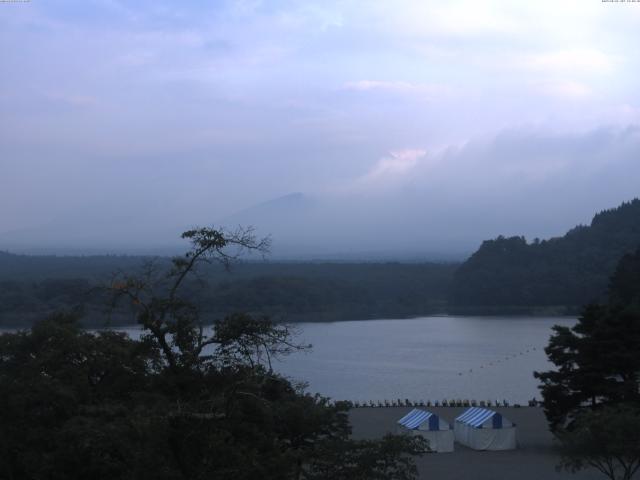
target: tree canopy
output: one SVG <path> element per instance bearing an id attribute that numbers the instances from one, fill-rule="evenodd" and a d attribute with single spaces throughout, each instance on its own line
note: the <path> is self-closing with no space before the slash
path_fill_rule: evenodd
<path id="1" fill-rule="evenodd" d="M 640 311 L 637 300 L 640 296 L 640 284 L 638 270 L 640 263 L 640 249 L 634 254 L 624 255 L 611 279 L 608 304 L 590 304 L 585 307 L 575 326 L 571 327 L 555 326 L 553 334 L 545 351 L 557 370 L 534 374 L 542 381 L 541 389 L 545 402 L 546 414 L 553 429 L 565 426 L 580 410 L 610 403 L 635 402 L 640 400 L 638 377 L 640 370 Z"/>
<path id="2" fill-rule="evenodd" d="M 589 467 L 593 467 L 612 480 L 630 480 L 640 467 L 640 409 L 637 405 L 621 404 L 623 405 L 607 406 L 599 410 L 584 412 L 573 429 L 559 434 L 562 445 L 562 467 L 573 472 Z"/>
<path id="3" fill-rule="evenodd" d="M 349 405 L 312 394 L 272 370 L 270 360 L 307 346 L 296 344 L 288 327 L 242 313 L 226 317 L 207 330 L 200 324 L 198 310 L 181 295 L 181 286 L 205 261 L 220 261 L 226 266 L 236 255 L 227 248 L 262 249 L 266 245 L 246 231 L 232 233 L 200 229 L 187 234 L 193 246 L 185 256 L 175 258 L 167 272 L 149 263 L 141 276 L 122 273 L 115 276 L 107 289 L 116 301 L 127 300 L 144 332 L 139 341 L 110 330 L 91 332 L 81 329 L 76 314 L 58 314 L 36 324 L 30 331 L 0 334 L 0 476 L 10 479 L 203 479 L 207 478 L 262 479 L 415 479 L 417 472 L 413 457 L 426 449 L 424 440 L 407 436 L 388 436 L 378 441 L 352 441 L 347 415 Z"/>
<path id="4" fill-rule="evenodd" d="M 444 312 L 450 283 L 457 264 L 421 263 L 397 263 L 293 262 L 259 261 L 240 261 L 227 273 L 217 265 L 201 265 L 196 276 L 187 277 L 181 294 L 195 305 L 209 324 L 215 319 L 239 311 L 268 316 L 279 321 L 293 322 L 377 318 L 395 318 Z M 105 323 L 105 294 L 95 287 L 108 280 L 113 271 L 123 271 L 131 275 L 142 272 L 144 263 L 154 262 L 156 270 L 170 267 L 170 258 L 108 256 L 62 257 L 12 255 L 0 253 L 0 326 L 27 326 L 57 310 L 81 307 L 86 314 L 80 319 L 86 326 L 99 327 Z M 124 325 L 132 321 L 127 309 L 111 311 L 110 325 Z"/>
<path id="5" fill-rule="evenodd" d="M 530 307 L 557 306 L 577 308 L 587 303 L 606 300 L 608 279 L 615 269 L 620 257 L 634 251 L 640 243 L 640 199 L 635 199 L 616 208 L 597 213 L 589 226 L 577 226 L 562 237 L 528 243 L 524 237 L 499 237 L 482 243 L 480 247 L 455 273 L 452 285 L 452 300 L 455 307 Z"/>
<path id="6" fill-rule="evenodd" d="M 609 300 L 606 304 L 591 304 L 586 306 L 576 324 L 572 328 L 556 326 L 545 351 L 556 369 L 534 374 L 541 382 L 544 409 L 551 428 L 563 445 L 563 466 L 574 471 L 591 465 L 613 480 L 630 478 L 640 465 L 640 368 L 640 248 L 633 254 L 625 255 L 620 261 L 610 281 Z"/>

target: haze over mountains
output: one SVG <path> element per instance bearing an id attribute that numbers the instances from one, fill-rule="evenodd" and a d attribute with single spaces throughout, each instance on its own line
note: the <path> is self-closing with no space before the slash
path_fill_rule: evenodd
<path id="1" fill-rule="evenodd" d="M 157 197 L 136 196 L 137 201 L 127 205 L 114 198 L 115 206 L 90 198 L 73 206 L 65 216 L 27 228 L 0 232 L 0 248 L 19 253 L 91 254 L 96 253 L 173 254 L 183 249 L 178 234 L 195 225 L 254 226 L 258 234 L 273 236 L 273 258 L 298 260 L 319 259 L 355 260 L 380 259 L 463 259 L 476 249 L 483 240 L 501 235 L 523 235 L 529 239 L 559 236 L 576 224 L 588 223 L 594 211 L 610 208 L 638 195 L 640 128 L 630 127 L 625 129 L 607 128 L 580 135 L 556 135 L 540 132 L 509 131 L 495 137 L 436 152 L 413 150 L 393 152 L 382 158 L 360 177 L 339 183 L 320 185 L 314 190 L 285 194 L 229 214 L 217 214 L 221 209 L 213 203 L 197 201 L 198 195 L 192 191 L 181 191 L 182 202 L 176 200 L 176 191 L 156 192 Z"/>
<path id="2" fill-rule="evenodd" d="M 178 234 L 192 225 L 255 225 L 259 233 L 273 235 L 273 258 L 425 259 L 464 258 L 489 237 L 519 235 L 544 238 L 562 235 L 575 224 L 588 223 L 593 212 L 612 207 L 640 194 L 640 95 L 637 85 L 640 57 L 630 45 L 640 44 L 639 7 L 608 2 L 507 2 L 468 0 L 429 2 L 412 0 L 390 3 L 320 1 L 290 2 L 237 1 L 137 3 L 112 0 L 81 3 L 18 2 L 0 17 L 0 33 L 6 45 L 21 45 L 2 52 L 0 154 L 0 249 L 36 253 L 174 253 L 183 249 Z"/>
<path id="3" fill-rule="evenodd" d="M 353 254 L 375 251 L 393 255 L 452 255 L 461 258 L 478 248 L 483 240 L 501 235 L 522 235 L 530 239 L 560 236 L 577 224 L 589 223 L 594 212 L 613 207 L 639 194 L 637 179 L 640 175 L 640 127 L 622 129 L 608 128 L 575 135 L 558 135 L 536 130 L 515 130 L 502 133 L 496 137 L 475 140 L 460 147 L 449 147 L 441 151 L 408 150 L 393 152 L 382 158 L 361 176 L 344 182 L 318 188 L 316 192 L 292 194 L 254 207 L 226 219 L 229 224 L 254 224 L 260 231 L 273 233 L 275 248 L 296 246 L 303 251 L 317 253 L 349 252 Z"/>
<path id="4" fill-rule="evenodd" d="M 189 296 L 212 319 L 241 309 L 295 321 L 313 321 L 364 318 L 394 318 L 442 313 L 459 314 L 501 314 L 510 313 L 565 314 L 578 312 L 581 305 L 606 297 L 608 280 L 622 256 L 638 251 L 640 244 L 640 200 L 634 199 L 615 208 L 597 213 L 589 225 L 578 225 L 561 237 L 527 242 L 522 236 L 504 237 L 484 241 L 479 249 L 464 262 L 396 262 L 354 261 L 276 262 L 247 262 L 234 265 L 229 273 L 216 264 L 201 269 L 197 280 L 185 286 Z M 62 308 L 73 308 L 91 312 L 87 321 L 97 325 L 104 321 L 105 291 L 95 287 L 105 282 L 117 271 L 138 271 L 150 259 L 136 256 L 49 256 L 17 255 L 0 252 L 0 324 L 25 324 L 49 312 Z M 274 222 L 280 219 L 280 210 L 301 220 L 317 206 L 299 193 L 255 207 L 238 215 L 237 220 L 266 219 L 275 211 Z M 169 266 L 169 259 L 155 258 L 156 266 Z M 119 321 L 130 321 L 125 312 L 119 311 Z M 370 255 L 367 260 L 380 259 Z"/>

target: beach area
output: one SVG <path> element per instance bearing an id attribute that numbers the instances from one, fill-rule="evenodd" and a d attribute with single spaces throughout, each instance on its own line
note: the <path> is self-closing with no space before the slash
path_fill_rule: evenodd
<path id="1" fill-rule="evenodd" d="M 573 474 L 565 471 L 555 471 L 559 458 L 553 437 L 548 428 L 543 409 L 539 407 L 498 407 L 494 409 L 516 424 L 518 449 L 509 451 L 476 451 L 456 443 L 454 453 L 429 453 L 417 459 L 420 479 L 473 480 L 495 480 L 506 479 L 529 480 L 563 479 L 592 480 L 603 479 L 603 475 L 594 469 Z M 388 433 L 396 433 L 397 420 L 409 412 L 412 407 L 385 407 L 377 408 L 366 407 L 352 409 L 349 413 L 353 437 L 357 439 L 377 439 Z M 427 409 L 453 424 L 455 418 L 467 409 L 462 407 L 428 407 Z"/>

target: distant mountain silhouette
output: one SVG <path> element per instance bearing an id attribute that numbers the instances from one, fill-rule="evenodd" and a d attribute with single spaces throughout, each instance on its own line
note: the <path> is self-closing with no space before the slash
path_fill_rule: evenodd
<path id="1" fill-rule="evenodd" d="M 578 225 L 562 237 L 528 243 L 524 237 L 501 237 L 483 242 L 481 246 L 456 272 L 452 287 L 453 305 L 498 307 L 511 306 L 549 306 L 554 305 L 579 306 L 591 301 L 602 299 L 606 295 L 609 279 L 621 257 L 636 250 L 640 244 L 640 200 L 634 199 L 615 208 L 597 213 L 589 226 Z"/>
<path id="2" fill-rule="evenodd" d="M 239 226 L 254 228 L 258 236 L 271 236 L 274 240 L 271 253 L 273 258 L 305 258 L 311 253 L 324 253 L 323 246 L 320 240 L 310 233 L 311 226 L 317 232 L 318 218 L 321 214 L 322 207 L 317 199 L 299 192 L 294 192 L 265 201 L 241 210 L 218 221 L 217 224 L 229 229 L 233 229 Z"/>
<path id="3" fill-rule="evenodd" d="M 244 209 L 223 219 L 221 223 L 228 227 L 235 225 L 252 225 L 258 228 L 262 228 L 268 225 L 273 225 L 274 222 L 278 225 L 296 220 L 296 217 L 309 213 L 309 210 L 313 208 L 314 202 L 307 196 L 299 192 L 295 192 L 272 199 Z"/>

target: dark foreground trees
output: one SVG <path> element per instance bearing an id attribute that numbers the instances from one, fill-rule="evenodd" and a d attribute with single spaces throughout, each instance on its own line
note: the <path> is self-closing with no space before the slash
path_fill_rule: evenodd
<path id="1" fill-rule="evenodd" d="M 575 472 L 587 467 L 593 467 L 612 480 L 630 480 L 640 467 L 640 407 L 633 405 L 606 406 L 596 410 L 585 412 L 581 415 L 579 420 L 572 429 L 559 433 L 563 454 L 561 466 L 571 471 Z"/>
<path id="2" fill-rule="evenodd" d="M 112 331 L 91 333 L 80 329 L 76 316 L 62 313 L 37 324 L 32 330 L 0 335 L 0 478 L 17 479 L 336 479 L 414 479 L 417 473 L 413 457 L 426 447 L 418 438 L 389 436 L 379 441 L 351 441 L 345 403 L 332 404 L 323 397 L 309 394 L 271 370 L 271 359 L 305 347 L 295 344 L 287 327 L 238 313 L 217 323 L 211 332 L 201 326 L 197 311 L 179 294 L 182 283 L 197 270 L 198 263 L 207 259 L 227 263 L 236 255 L 228 247 L 259 249 L 265 247 L 247 232 L 232 234 L 201 228 L 185 234 L 193 246 L 186 256 L 174 259 L 172 269 L 162 274 L 150 264 L 142 276 L 116 275 L 109 289 L 116 299 L 128 299 L 144 332 L 139 341 Z"/>
<path id="3" fill-rule="evenodd" d="M 623 256 L 611 280 L 608 304 L 602 305 L 593 304 L 586 306 L 576 325 L 571 328 L 556 326 L 548 346 L 545 350 L 550 360 L 557 368 L 549 372 L 535 373 L 536 378 L 540 379 L 545 411 L 551 428 L 563 445 L 563 466 L 573 470 L 593 466 L 612 479 L 629 479 L 640 463 L 640 436 L 630 430 L 640 429 L 640 248 L 636 253 Z"/>

